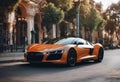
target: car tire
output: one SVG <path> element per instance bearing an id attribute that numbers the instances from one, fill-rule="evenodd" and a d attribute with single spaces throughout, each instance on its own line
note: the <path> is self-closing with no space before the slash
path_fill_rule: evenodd
<path id="1" fill-rule="evenodd" d="M 70 49 L 68 53 L 67 60 L 67 65 L 71 67 L 75 66 L 76 62 L 76 57 L 77 59 L 76 52 L 74 49 Z"/>
<path id="2" fill-rule="evenodd" d="M 98 54 L 98 59 L 94 61 L 97 63 L 102 62 L 104 55 L 104 49 L 102 48 L 100 48 Z"/>

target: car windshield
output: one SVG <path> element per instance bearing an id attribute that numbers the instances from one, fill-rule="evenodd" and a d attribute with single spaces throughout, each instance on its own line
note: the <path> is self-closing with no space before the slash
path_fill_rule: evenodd
<path id="1" fill-rule="evenodd" d="M 43 43 L 46 44 L 73 44 L 86 45 L 84 44 L 90 45 L 90 43 L 89 42 L 79 38 L 65 38 L 60 40 L 60 38 L 55 38 L 57 39 L 51 39 Z"/>
<path id="2" fill-rule="evenodd" d="M 60 40 L 62 38 L 56 38 L 52 39 L 48 39 L 47 41 L 43 42 L 43 44 L 53 44 Z"/>
<path id="3" fill-rule="evenodd" d="M 59 42 L 53 43 L 56 44 L 73 44 L 74 40 L 73 38 L 66 38 L 68 39 L 64 39 L 57 41 Z"/>

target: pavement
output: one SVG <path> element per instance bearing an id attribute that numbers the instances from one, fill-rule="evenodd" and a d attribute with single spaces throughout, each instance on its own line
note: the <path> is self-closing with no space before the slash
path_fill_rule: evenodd
<path id="1" fill-rule="evenodd" d="M 24 60 L 24 52 L 2 52 L 4 53 L 0 53 L 0 63 L 4 63 L 17 62 L 23 62 Z"/>

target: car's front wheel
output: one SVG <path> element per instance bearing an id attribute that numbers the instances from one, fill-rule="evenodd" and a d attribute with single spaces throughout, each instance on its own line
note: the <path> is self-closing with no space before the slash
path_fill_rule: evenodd
<path id="1" fill-rule="evenodd" d="M 74 49 L 73 49 L 69 50 L 69 52 L 67 58 L 67 65 L 71 67 L 75 66 L 76 62 L 76 53 Z"/>

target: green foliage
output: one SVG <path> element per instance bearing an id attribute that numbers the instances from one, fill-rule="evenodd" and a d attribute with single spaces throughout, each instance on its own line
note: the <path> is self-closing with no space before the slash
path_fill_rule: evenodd
<path id="1" fill-rule="evenodd" d="M 55 7 L 53 3 L 49 3 L 44 9 L 43 7 L 42 13 L 43 11 L 42 18 L 43 25 L 48 27 L 48 30 L 51 28 L 47 26 L 50 26 L 53 24 L 56 24 L 61 22 L 63 20 L 64 16 L 64 12 L 59 8 Z"/>
<path id="2" fill-rule="evenodd" d="M 81 26 L 85 26 L 86 28 L 86 24 L 87 25 L 89 21 L 88 20 L 90 15 L 88 14 L 90 14 L 91 6 L 87 1 L 88 0 L 84 0 L 80 5 L 80 24 Z"/>
<path id="3" fill-rule="evenodd" d="M 62 18 L 62 21 L 59 25 L 61 32 L 60 36 L 61 35 L 62 38 L 64 36 L 65 37 L 66 32 L 67 28 L 67 24 L 66 22 L 65 24 L 66 20 L 70 22 L 74 20 L 72 19 L 75 17 L 72 17 L 73 15 L 71 10 L 69 9 L 71 9 L 73 4 L 73 0 L 45 0 L 49 3 L 53 3 L 55 6 L 56 7 L 61 9 L 61 11 L 62 9 L 65 15 L 63 20 Z M 70 11 L 69 12 L 69 10 L 70 10 Z M 74 14 L 74 11 L 73 12 Z"/>
<path id="4" fill-rule="evenodd" d="M 106 21 L 102 18 L 99 22 L 97 26 L 97 29 L 101 29 L 100 28 L 105 26 Z"/>
<path id="5" fill-rule="evenodd" d="M 17 3 L 21 0 L 0 0 L 0 10 L 1 8 L 4 12 L 4 9 L 9 11 L 10 12 L 14 10 L 14 7 L 16 4 Z"/>
<path id="6" fill-rule="evenodd" d="M 74 0 L 45 0 L 49 3 L 54 3 L 55 6 L 62 9 L 62 10 L 66 12 L 67 11 L 72 7 L 72 1 Z"/>
<path id="7" fill-rule="evenodd" d="M 109 18 L 107 19 L 107 23 L 105 27 L 106 32 L 107 32 L 112 35 L 114 32 L 116 32 L 117 30 L 120 30 L 120 1 L 118 3 L 115 4 L 113 4 L 107 9 L 106 13 L 107 17 Z M 118 28 L 115 27 L 118 27 Z M 119 29 L 118 29 L 119 28 Z"/>
<path id="8" fill-rule="evenodd" d="M 62 37 L 66 37 L 67 31 L 66 33 L 67 29 L 67 25 L 65 21 L 63 21 L 59 24 L 61 28 L 59 29 L 61 30 L 60 35 Z"/>
<path id="9" fill-rule="evenodd" d="M 65 20 L 72 23 L 75 23 L 74 19 L 76 18 L 77 10 L 76 12 L 76 7 L 71 8 L 68 12 L 66 12 L 65 16 Z"/>
<path id="10" fill-rule="evenodd" d="M 103 19 L 107 21 L 108 20 L 107 13 L 105 11 L 102 15 Z"/>
<path id="11" fill-rule="evenodd" d="M 18 5 L 18 3 L 22 0 L 0 0 L 0 21 L 1 19 L 3 23 L 4 20 L 4 23 L 7 19 L 7 17 L 8 13 L 14 11 Z"/>
<path id="12" fill-rule="evenodd" d="M 102 27 L 103 25 L 104 20 L 103 19 L 101 15 L 100 16 L 100 12 L 96 9 L 94 8 L 91 8 L 91 11 L 88 17 L 87 26 L 88 26 L 90 31 L 94 31 L 92 30 Z"/>
<path id="13" fill-rule="evenodd" d="M 64 20 L 68 22 L 70 22 L 74 24 L 76 23 L 75 18 L 76 20 L 76 15 L 78 11 L 77 12 L 77 7 L 81 8 L 80 9 L 79 12 L 80 10 L 80 27 L 86 27 L 84 28 L 92 32 L 94 29 L 98 29 L 104 25 L 105 21 L 102 17 L 101 13 L 94 7 L 87 1 L 89 0 L 83 0 L 79 5 L 79 6 L 74 3 L 73 4 L 73 0 L 47 0 L 48 3 L 54 3 L 54 5 L 58 8 L 60 8 L 64 11 L 65 15 Z M 46 21 L 49 21 L 49 23 L 51 22 L 47 19 Z M 49 15 L 48 16 L 49 18 Z"/>
<path id="14" fill-rule="evenodd" d="M 100 12 L 94 7 L 88 3 L 88 0 L 85 0 L 81 3 L 80 8 L 80 25 L 85 27 L 87 29 L 92 32 L 94 29 L 97 29 L 103 26 L 105 21 L 104 20 Z"/>

